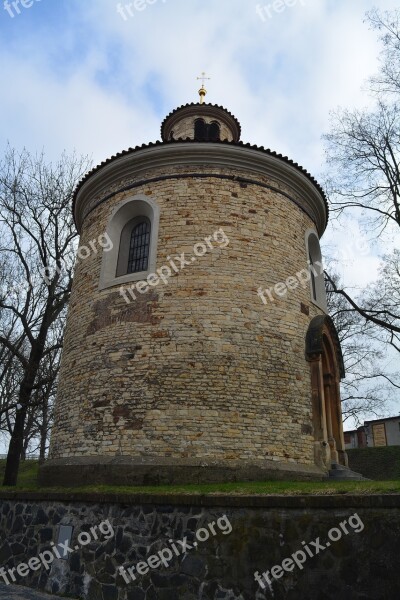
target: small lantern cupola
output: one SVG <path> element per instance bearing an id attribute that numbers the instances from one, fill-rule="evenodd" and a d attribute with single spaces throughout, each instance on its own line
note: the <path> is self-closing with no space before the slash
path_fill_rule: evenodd
<path id="1" fill-rule="evenodd" d="M 164 142 L 178 139 L 215 142 L 226 140 L 236 142 L 240 141 L 241 129 L 239 121 L 227 110 L 221 106 L 202 103 L 191 103 L 177 108 L 166 117 L 161 126 L 161 137 Z"/>

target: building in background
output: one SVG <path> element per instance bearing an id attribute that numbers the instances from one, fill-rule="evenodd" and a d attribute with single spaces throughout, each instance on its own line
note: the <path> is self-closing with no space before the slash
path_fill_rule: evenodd
<path id="1" fill-rule="evenodd" d="M 364 426 L 361 426 L 356 429 L 344 432 L 344 436 L 345 446 L 346 450 L 354 448 L 362 448 L 366 447 L 366 438 L 364 428 Z"/>
<path id="2" fill-rule="evenodd" d="M 400 445 L 400 416 L 395 417 L 391 417 L 369 421 L 365 421 L 363 425 L 354 430 L 344 432 L 345 449 L 370 447 L 389 446 Z"/>

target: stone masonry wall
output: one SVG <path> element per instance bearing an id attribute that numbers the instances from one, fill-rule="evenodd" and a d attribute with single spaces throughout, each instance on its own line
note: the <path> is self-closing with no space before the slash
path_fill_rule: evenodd
<path id="1" fill-rule="evenodd" d="M 305 357 L 305 337 L 310 320 L 322 311 L 311 303 L 309 284 L 289 292 L 286 298 L 264 305 L 257 293 L 258 287 L 268 288 L 307 267 L 304 232 L 313 225 L 311 218 L 284 195 L 259 186 L 218 179 L 187 177 L 144 184 L 129 192 L 119 193 L 92 210 L 85 219 L 81 239 L 82 246 L 104 233 L 113 208 L 125 199 L 140 193 L 151 197 L 161 208 L 157 268 L 169 263 L 167 257 L 179 255 L 193 256 L 193 246 L 221 228 L 229 239 L 227 248 L 215 247 L 173 276 L 167 286 L 162 283 L 128 305 L 117 287 L 98 291 L 101 260 L 100 251 L 78 262 L 69 310 L 50 458 L 74 456 L 115 455 L 214 459 L 271 460 L 313 465 L 310 370 Z M 259 177 L 262 182 L 291 193 L 278 182 Z M 220 170 L 206 165 L 197 172 L 220 174 Z M 239 173 L 224 169 L 223 174 L 255 177 L 251 172 Z M 172 173 L 161 169 L 147 174 L 154 177 Z M 181 166 L 174 173 L 182 174 L 192 170 Z M 133 177 L 120 183 L 120 187 L 136 181 Z M 103 198 L 114 190 L 104 189 Z"/>
<path id="2" fill-rule="evenodd" d="M 0 565 L 7 571 L 29 561 L 45 551 L 52 552 L 52 543 L 57 544 L 59 525 L 72 525 L 74 529 L 67 560 L 54 559 L 47 570 L 39 564 L 38 570 L 28 570 L 23 577 L 14 572 L 18 584 L 86 600 L 284 600 L 395 600 L 400 595 L 399 560 L 400 497 L 342 497 L 245 498 L 151 498 L 141 501 L 121 497 L 121 502 L 88 500 L 67 501 L 47 499 L 0 500 Z M 262 574 L 304 548 L 303 540 L 312 551 L 312 555 L 290 571 L 286 571 L 263 588 L 255 581 L 254 572 Z M 166 548 L 172 549 L 172 543 L 182 551 L 179 555 L 174 552 L 167 564 L 145 569 L 137 565 Z M 363 527 L 347 527 L 349 533 L 327 546 L 328 532 L 357 513 Z M 317 551 L 311 543 L 317 539 L 324 548 Z M 190 548 L 183 549 L 180 543 L 186 537 Z M 110 524 L 103 527 L 104 537 L 97 527 L 106 521 Z M 209 529 L 209 538 L 202 533 L 200 538 L 200 528 Z M 125 567 L 126 578 L 118 571 L 119 567 Z M 96 525 L 98 539 L 90 531 Z M 128 575 L 132 566 L 135 581 Z M 214 523 L 215 536 L 209 526 Z"/>

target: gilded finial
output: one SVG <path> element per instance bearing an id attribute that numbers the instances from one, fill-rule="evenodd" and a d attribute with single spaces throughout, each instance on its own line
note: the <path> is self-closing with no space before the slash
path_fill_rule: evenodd
<path id="1" fill-rule="evenodd" d="M 204 99 L 207 93 L 207 90 L 205 89 L 204 82 L 211 79 L 210 77 L 206 77 L 206 73 L 204 72 L 203 71 L 201 77 L 197 77 L 197 80 L 201 80 L 202 82 L 202 86 L 199 91 L 200 100 L 200 104 L 202 104 L 204 103 Z"/>

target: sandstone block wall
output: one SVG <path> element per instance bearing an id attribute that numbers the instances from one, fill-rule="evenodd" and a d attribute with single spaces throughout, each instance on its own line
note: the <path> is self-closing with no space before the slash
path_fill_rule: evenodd
<path id="1" fill-rule="evenodd" d="M 77 264 L 69 311 L 50 457 L 114 455 L 213 459 L 271 460 L 307 464 L 314 463 L 309 363 L 305 360 L 305 337 L 310 320 L 322 311 L 311 303 L 309 284 L 265 306 L 257 294 L 258 287 L 268 288 L 307 267 L 304 233 L 314 226 L 311 218 L 283 194 L 258 186 L 219 178 L 220 174 L 255 178 L 252 172 L 239 172 L 202 165 L 197 171 L 210 177 L 192 177 L 193 168 L 158 169 L 139 176 L 143 184 L 133 190 L 117 194 L 96 206 L 100 197 L 93 198 L 92 209 L 84 221 L 80 244 L 85 245 L 105 232 L 112 211 L 119 202 L 136 194 L 145 194 L 156 202 L 161 209 L 157 268 L 169 263 L 167 258 L 182 254 L 192 258 L 194 245 L 221 228 L 229 239 L 229 245 L 223 248 L 218 245 L 174 275 L 166 286 L 162 283 L 128 305 L 116 287 L 98 291 L 102 253 L 94 253 Z M 103 199 L 118 188 L 136 183 L 134 174 L 113 188 L 102 190 Z M 292 194 L 279 182 L 258 176 L 259 181 Z M 171 178 L 145 184 L 146 178 L 186 174 L 188 178 Z"/>

